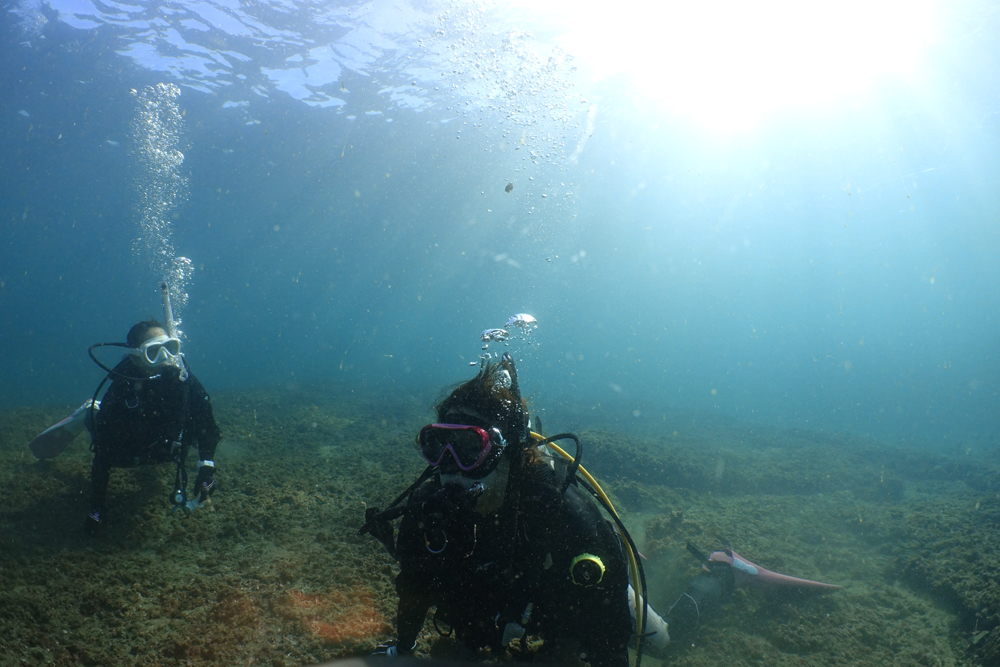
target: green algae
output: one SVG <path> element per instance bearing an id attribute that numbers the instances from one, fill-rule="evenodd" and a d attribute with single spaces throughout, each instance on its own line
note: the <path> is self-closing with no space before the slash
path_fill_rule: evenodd
<path id="1" fill-rule="evenodd" d="M 53 461 L 35 461 L 26 446 L 34 435 L 72 410 L 73 405 L 0 412 L 0 578 L 0 665 L 201 665 L 246 664 L 295 665 L 366 653 L 392 636 L 394 565 L 376 541 L 356 534 L 366 508 L 393 499 L 423 468 L 412 437 L 431 416 L 425 405 L 404 396 L 368 400 L 350 392 L 314 391 L 262 390 L 217 395 L 213 403 L 225 436 L 217 454 L 219 490 L 209 506 L 187 517 L 169 513 L 170 465 L 112 473 L 109 526 L 97 539 L 83 536 L 90 459 L 85 435 Z M 699 566 L 685 549 L 688 542 L 705 551 L 728 547 L 769 569 L 841 585 L 844 589 L 831 595 L 771 594 L 743 589 L 703 624 L 689 646 L 673 646 L 664 662 L 679 665 L 849 665 L 1000 665 L 1000 476 L 995 462 L 958 449 L 949 456 L 850 436 L 691 420 L 661 436 L 584 428 L 585 466 L 600 479 L 622 513 L 644 555 L 652 605 L 664 612 Z M 418 645 L 419 654 L 460 655 L 451 640 L 438 638 L 429 622 Z"/>

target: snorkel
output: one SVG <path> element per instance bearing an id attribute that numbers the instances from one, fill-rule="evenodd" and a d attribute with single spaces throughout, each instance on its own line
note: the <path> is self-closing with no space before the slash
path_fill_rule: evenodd
<path id="1" fill-rule="evenodd" d="M 178 351 L 176 355 L 170 355 L 169 360 L 163 365 L 172 365 L 178 368 L 180 381 L 186 381 L 188 374 L 187 368 L 183 358 L 183 354 L 180 350 L 179 337 L 178 339 L 176 324 L 173 317 L 169 287 L 165 281 L 160 284 L 161 300 L 164 318 L 165 328 L 170 339 L 178 340 Z"/>
<path id="2" fill-rule="evenodd" d="M 170 298 L 169 288 L 166 282 L 162 282 L 160 286 L 161 296 L 161 301 L 163 310 L 165 326 L 168 335 L 173 338 L 177 337 L 176 325 L 174 321 L 173 316 Z"/>
<path id="3" fill-rule="evenodd" d="M 530 419 L 527 412 L 523 409 L 524 405 L 519 387 L 517 372 L 514 363 L 513 359 L 508 352 L 504 352 L 501 358 L 501 365 L 502 371 L 509 380 L 509 389 L 512 396 L 514 405 L 519 412 L 520 410 L 523 421 L 523 432 L 518 434 L 519 444 L 523 446 L 528 438 L 530 423 Z"/>

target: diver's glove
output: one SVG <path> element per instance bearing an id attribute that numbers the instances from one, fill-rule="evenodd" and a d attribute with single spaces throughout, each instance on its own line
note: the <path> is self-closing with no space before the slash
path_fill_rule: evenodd
<path id="1" fill-rule="evenodd" d="M 523 640 L 526 630 L 523 626 L 515 622 L 510 622 L 505 625 L 502 636 L 502 643 L 503 647 L 509 647 L 514 640 Z"/>
<path id="2" fill-rule="evenodd" d="M 519 641 L 523 640 L 526 633 L 526 627 L 530 621 L 534 606 L 534 603 L 528 603 L 520 614 L 519 622 L 515 621 L 508 622 L 504 627 L 502 635 L 502 647 L 508 647 L 515 639 Z M 498 614 L 497 621 L 501 618 Z"/>
<path id="3" fill-rule="evenodd" d="M 183 508 L 185 512 L 185 515 L 189 515 L 192 512 L 198 509 L 205 504 L 201 502 L 199 498 L 195 498 L 186 501 L 183 505 Z"/>
<path id="4" fill-rule="evenodd" d="M 198 505 L 204 504 L 214 492 L 215 488 L 214 474 L 215 470 L 214 461 L 199 461 L 199 470 L 195 484 L 195 492 L 197 496 Z"/>
<path id="5" fill-rule="evenodd" d="M 198 509 L 206 504 L 213 493 L 215 489 L 214 472 L 214 461 L 199 461 L 199 470 L 195 485 L 194 493 L 195 497 L 190 499 L 183 503 L 183 508 L 187 514 Z"/>
<path id="6" fill-rule="evenodd" d="M 412 646 L 409 648 L 402 648 L 394 644 L 385 644 L 377 646 L 371 655 L 375 656 L 396 657 L 405 657 L 409 656 L 413 648 Z"/>

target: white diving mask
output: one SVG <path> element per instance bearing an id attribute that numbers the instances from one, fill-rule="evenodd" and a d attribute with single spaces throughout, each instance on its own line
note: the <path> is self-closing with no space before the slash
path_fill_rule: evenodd
<path id="1" fill-rule="evenodd" d="M 137 348 L 129 348 L 128 353 L 138 358 L 139 362 L 151 368 L 156 368 L 166 365 L 172 365 L 179 366 L 181 341 L 177 338 L 166 335 L 162 335 L 147 340 Z"/>

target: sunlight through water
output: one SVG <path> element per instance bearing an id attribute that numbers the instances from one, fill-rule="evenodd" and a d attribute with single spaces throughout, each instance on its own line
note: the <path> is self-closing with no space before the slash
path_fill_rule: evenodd
<path id="1" fill-rule="evenodd" d="M 640 95 L 663 105 L 669 112 L 690 118 L 699 124 L 722 133 L 750 129 L 775 112 L 790 108 L 815 108 L 867 92 L 881 78 L 910 76 L 916 69 L 924 48 L 933 41 L 936 12 L 934 0 L 813 3 L 775 0 L 753 3 L 725 0 L 650 3 L 643 0 L 626 0 L 614 4 L 614 11 L 580 12 L 579 6 L 566 0 L 548 0 L 530 4 L 539 21 L 556 23 L 566 32 L 556 40 L 570 53 L 582 59 L 596 79 L 625 74 Z"/>

